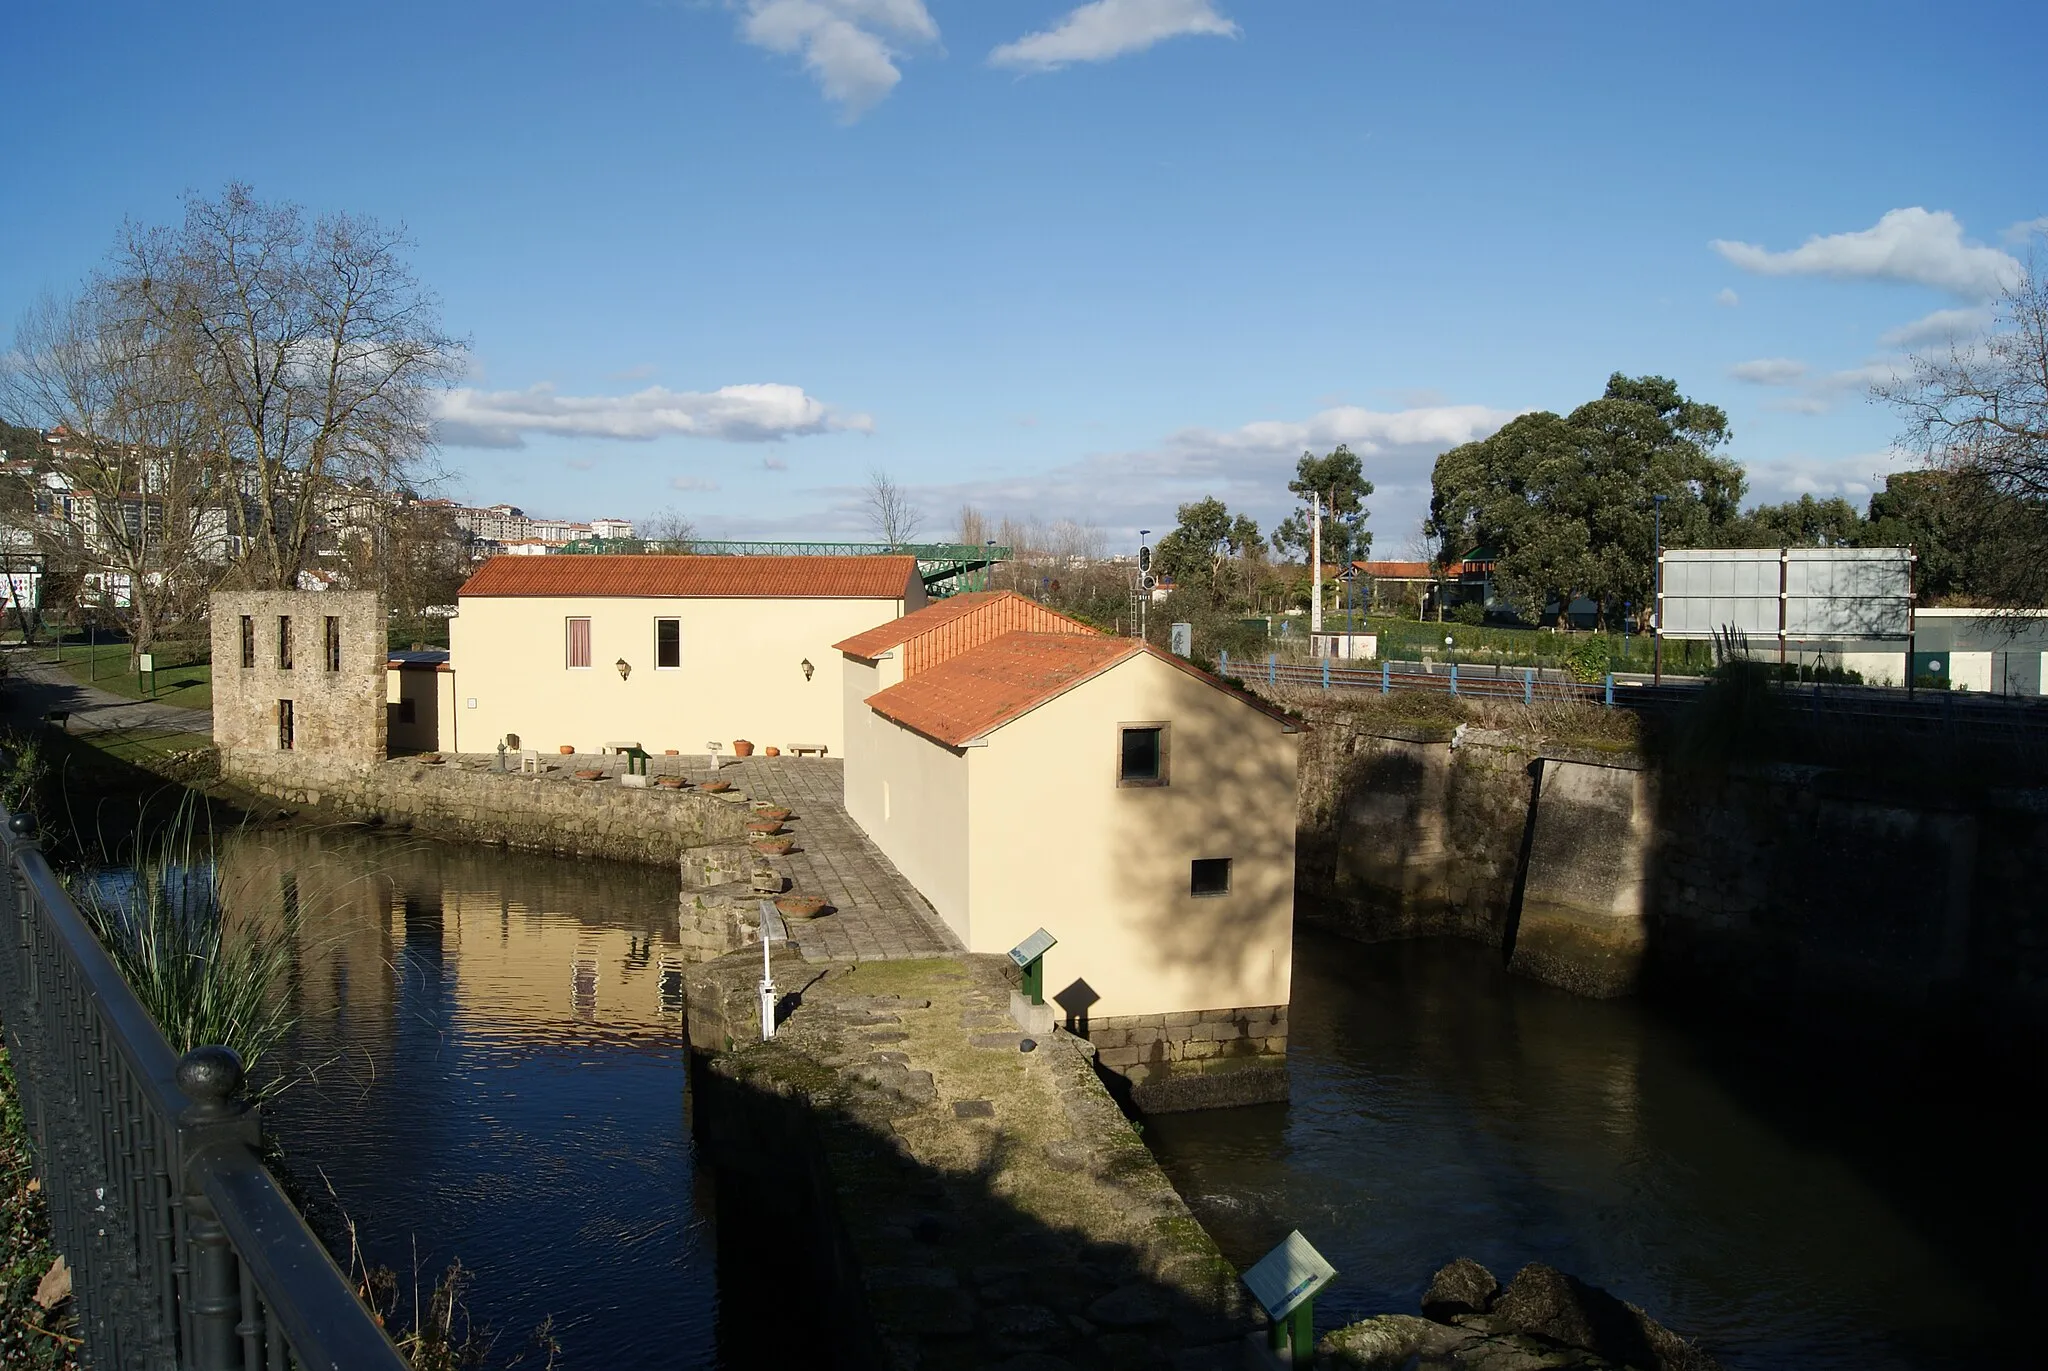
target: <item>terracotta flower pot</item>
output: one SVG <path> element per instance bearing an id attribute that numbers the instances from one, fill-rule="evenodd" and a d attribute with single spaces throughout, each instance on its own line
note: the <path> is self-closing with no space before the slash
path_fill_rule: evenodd
<path id="1" fill-rule="evenodd" d="M 780 754 L 780 748 L 771 745 L 765 748 L 764 755 L 768 757 L 778 757 Z"/>
<path id="2" fill-rule="evenodd" d="M 782 826 L 779 820 L 765 819 L 748 820 L 746 827 L 748 831 L 766 836 L 782 832 Z"/>
<path id="3" fill-rule="evenodd" d="M 559 750 L 560 754 L 565 756 L 574 755 L 575 749 L 573 745 L 560 745 Z"/>
<path id="4" fill-rule="evenodd" d="M 788 916 L 804 918 L 814 917 L 824 912 L 828 907 L 826 901 L 818 897 L 788 894 L 776 898 L 775 903 L 780 912 Z"/>
<path id="5" fill-rule="evenodd" d="M 685 787 L 687 783 L 684 778 L 671 776 L 655 777 L 655 785 L 660 788 L 672 790 L 679 790 Z"/>
<path id="6" fill-rule="evenodd" d="M 678 749 L 664 749 L 664 756 L 676 756 L 680 755 Z"/>
<path id="7" fill-rule="evenodd" d="M 795 843 L 793 838 L 785 836 L 759 839 L 752 844 L 756 850 L 767 855 L 786 855 L 794 849 Z"/>
<path id="8" fill-rule="evenodd" d="M 731 782 L 714 780 L 702 784 L 700 789 L 709 794 L 720 794 L 730 790 Z"/>
<path id="9" fill-rule="evenodd" d="M 733 756 L 743 758 L 753 755 L 755 745 L 750 741 L 742 739 L 732 742 Z"/>
<path id="10" fill-rule="evenodd" d="M 756 806 L 754 812 L 756 818 L 764 820 L 773 820 L 780 822 L 789 818 L 792 812 L 789 808 L 780 806 L 762 804 Z"/>
<path id="11" fill-rule="evenodd" d="M 599 769 L 585 769 L 574 772 L 576 779 L 587 781 L 595 781 L 603 779 L 605 773 Z"/>

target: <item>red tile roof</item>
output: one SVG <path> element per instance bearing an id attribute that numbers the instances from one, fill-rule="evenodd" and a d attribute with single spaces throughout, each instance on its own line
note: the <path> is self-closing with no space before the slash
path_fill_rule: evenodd
<path id="1" fill-rule="evenodd" d="M 1127 659 L 1148 654 L 1215 687 L 1294 730 L 1300 726 L 1284 714 L 1180 659 L 1138 640 L 1093 633 L 1084 635 L 1013 632 L 976 646 L 868 698 L 865 702 L 881 715 L 949 747 L 961 747 L 1014 720 Z"/>
<path id="2" fill-rule="evenodd" d="M 842 641 L 835 647 L 850 655 L 870 661 L 900 646 L 905 677 L 931 668 L 974 647 L 1010 632 L 1052 633 L 1097 636 L 1097 631 L 1012 590 L 957 594 Z"/>
<path id="3" fill-rule="evenodd" d="M 907 556 L 706 556 L 648 555 L 500 556 L 485 562 L 459 591 L 459 596 L 547 597 L 551 596 L 753 598 L 852 598 L 903 599 L 918 573 L 915 558 Z"/>

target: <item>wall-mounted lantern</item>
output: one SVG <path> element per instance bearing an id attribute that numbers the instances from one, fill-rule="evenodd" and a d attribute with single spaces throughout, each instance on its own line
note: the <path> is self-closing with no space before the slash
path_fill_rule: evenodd
<path id="1" fill-rule="evenodd" d="M 815 669 L 813 663 L 807 658 L 802 660 L 801 667 L 803 673 L 807 681 L 812 679 Z"/>
<path id="2" fill-rule="evenodd" d="M 630 675 L 632 669 L 630 664 L 625 659 L 621 658 L 614 664 L 622 681 L 625 681 Z"/>

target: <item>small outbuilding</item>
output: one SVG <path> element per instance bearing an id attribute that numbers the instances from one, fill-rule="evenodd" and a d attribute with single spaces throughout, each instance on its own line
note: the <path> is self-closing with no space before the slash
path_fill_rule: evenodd
<path id="1" fill-rule="evenodd" d="M 451 633 L 449 705 L 439 717 L 439 748 L 487 752 L 509 733 L 529 748 L 595 751 L 611 742 L 634 742 L 651 751 L 704 752 L 706 743 L 820 747 L 835 756 L 843 749 L 842 661 L 835 642 L 924 606 L 927 598 L 916 560 L 909 556 L 742 556 L 573 555 L 492 558 L 462 587 Z"/>
<path id="2" fill-rule="evenodd" d="M 1140 1108 L 1164 1110 L 1282 1098 L 1292 942 L 1298 725 L 1277 711 L 1145 642 L 1100 634 L 1043 608 L 986 597 L 974 604 L 947 602 L 840 645 L 848 657 L 847 810 L 972 952 L 1005 953 L 1043 926 L 1058 942 L 1045 959 L 1045 990 L 1068 1028 L 1096 1043 L 1100 1064 L 1125 1077 Z M 867 697 L 853 696 L 867 670 L 892 678 Z M 1058 623 L 1004 624 L 1045 614 Z"/>

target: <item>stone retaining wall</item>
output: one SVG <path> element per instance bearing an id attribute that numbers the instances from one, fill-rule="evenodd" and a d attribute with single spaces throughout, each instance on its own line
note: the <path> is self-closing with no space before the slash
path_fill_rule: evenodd
<path id="1" fill-rule="evenodd" d="M 1962 1029 L 1992 1043 L 2048 1038 L 2048 903 L 2041 898 L 2043 853 L 2048 851 L 2048 790 L 2004 790 L 1807 765 L 1734 763 L 1713 772 L 1675 768 L 1634 752 L 1558 746 L 1508 731 L 1405 729 L 1331 706 L 1310 707 L 1299 800 L 1298 917 L 1362 942 L 1450 934 L 1504 947 L 1513 970 L 1585 995 L 1622 995 L 1653 983 L 1713 1001 L 1740 1000 L 1890 1032 Z"/>
<path id="2" fill-rule="evenodd" d="M 1101 1068 L 1128 1083 L 1133 1104 L 1146 1113 L 1160 1113 L 1280 1101 L 1288 1098 L 1286 1004 L 1131 1016 L 1089 1021 L 1085 1035 Z"/>
<path id="3" fill-rule="evenodd" d="M 428 765 L 410 758 L 359 764 L 283 753 L 235 751 L 222 753 L 222 775 L 241 785 L 292 804 L 316 806 L 362 821 L 403 826 L 442 837 L 512 846 L 563 855 L 674 865 L 683 849 L 744 840 L 748 806 L 691 791 L 624 788 L 614 780 L 591 783 L 471 770 L 454 764 Z"/>
<path id="4" fill-rule="evenodd" d="M 777 1345 L 802 1348 L 804 1365 L 966 1371 L 970 1368 L 1149 1367 L 1212 1371 L 1243 1366 L 1257 1318 L 1234 1270 L 1188 1210 L 1091 1066 L 1089 1044 L 1062 1031 L 1036 1036 L 1016 1032 L 1005 1003 L 1012 987 L 1006 958 L 971 955 L 820 968 L 786 954 L 776 959 L 776 982 L 788 992 L 775 1040 L 761 1043 L 754 1001 L 759 952 L 694 966 L 685 973 L 696 1085 L 693 1125 L 719 1215 L 721 1299 L 729 1316 L 765 1290 Z"/>

